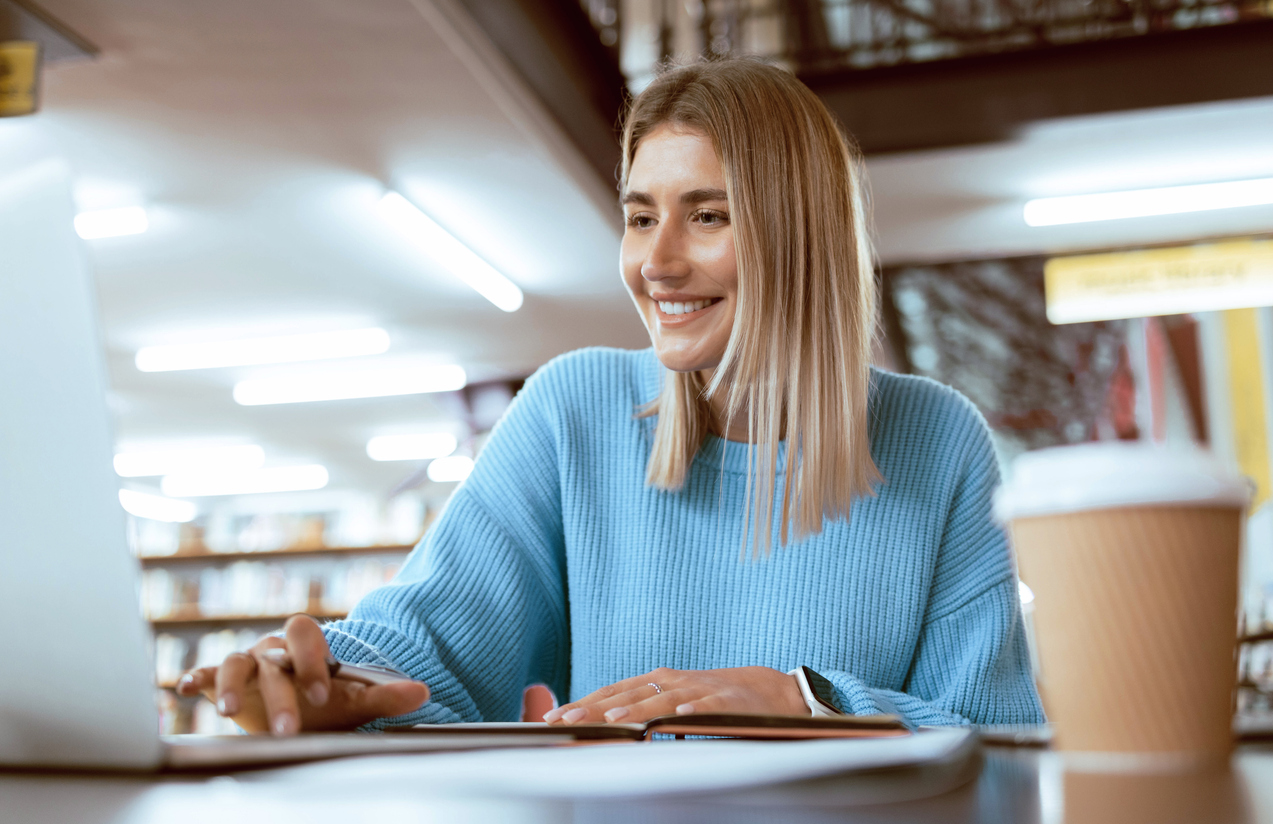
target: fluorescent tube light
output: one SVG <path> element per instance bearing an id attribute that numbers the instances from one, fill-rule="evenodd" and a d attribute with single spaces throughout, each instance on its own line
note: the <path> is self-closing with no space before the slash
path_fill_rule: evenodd
<path id="1" fill-rule="evenodd" d="M 520 308 L 524 298 L 520 288 L 400 194 L 392 191 L 384 195 L 377 207 L 381 217 L 403 235 L 489 301 L 505 312 L 513 312 Z"/>
<path id="2" fill-rule="evenodd" d="M 143 372 L 172 371 L 331 359 L 380 354 L 390 349 L 389 333 L 380 328 L 365 328 L 342 331 L 145 347 L 138 351 L 135 358 L 136 367 Z"/>
<path id="3" fill-rule="evenodd" d="M 263 465 L 265 460 L 264 450 L 259 445 L 230 445 L 130 451 L 116 454 L 114 458 L 114 470 L 122 477 L 142 477 L 185 473 L 209 470 L 239 470 L 254 469 Z"/>
<path id="4" fill-rule="evenodd" d="M 1031 226 L 1045 226 L 1194 212 L 1249 206 L 1273 204 L 1273 178 L 1258 179 L 1037 199 L 1027 202 L 1024 208 L 1024 221 Z"/>
<path id="5" fill-rule="evenodd" d="M 175 500 L 165 497 L 130 490 L 122 489 L 118 494 L 121 505 L 129 513 L 137 517 L 166 522 L 184 523 L 193 520 L 197 514 L 197 506 L 192 502 Z"/>
<path id="6" fill-rule="evenodd" d="M 366 449 L 367 455 L 374 461 L 423 460 L 440 458 L 451 454 L 457 448 L 458 442 L 454 435 L 447 433 L 423 433 L 374 437 L 367 442 Z"/>
<path id="7" fill-rule="evenodd" d="M 462 367 L 455 365 L 442 365 L 406 368 L 385 368 L 252 379 L 241 381 L 234 387 L 233 398 L 241 405 L 261 405 L 393 396 L 458 390 L 466 384 L 466 375 Z"/>
<path id="8" fill-rule="evenodd" d="M 441 483 L 462 481 L 469 476 L 475 463 L 472 458 L 461 455 L 438 458 L 429 464 L 427 470 L 427 476 L 432 481 Z"/>
<path id="9" fill-rule="evenodd" d="M 145 210 L 139 206 L 81 212 L 74 218 L 74 226 L 77 233 L 82 239 L 88 240 L 146 233 L 149 224 Z"/>
<path id="10" fill-rule="evenodd" d="M 329 478 L 328 471 L 321 465 L 266 468 L 242 472 L 228 472 L 165 476 L 160 485 L 165 495 L 173 497 L 194 497 L 255 494 L 277 492 L 315 490 L 325 487 Z"/>

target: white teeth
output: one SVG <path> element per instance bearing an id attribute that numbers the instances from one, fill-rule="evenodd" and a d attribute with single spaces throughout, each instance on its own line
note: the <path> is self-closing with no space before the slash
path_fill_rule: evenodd
<path id="1" fill-rule="evenodd" d="M 683 314 L 696 311 L 705 308 L 711 304 L 712 300 L 702 300 L 690 302 L 680 302 L 658 301 L 659 307 L 664 314 L 673 315 Z"/>

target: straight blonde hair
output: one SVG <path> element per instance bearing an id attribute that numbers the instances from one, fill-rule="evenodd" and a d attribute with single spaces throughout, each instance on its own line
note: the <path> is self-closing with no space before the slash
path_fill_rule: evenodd
<path id="1" fill-rule="evenodd" d="M 825 519 L 848 518 L 853 498 L 870 494 L 881 477 L 870 455 L 867 420 L 870 352 L 875 325 L 875 279 L 862 199 L 860 162 L 855 147 L 820 100 L 791 74 L 757 60 L 744 58 L 700 62 L 666 70 L 632 102 L 623 127 L 621 181 L 624 192 L 640 141 L 659 126 L 669 124 L 703 132 L 710 138 L 723 168 L 737 260 L 738 295 L 732 331 L 721 362 L 706 385 L 697 371 L 666 375 L 660 396 L 639 413 L 658 416 L 646 483 L 671 492 L 682 488 L 696 453 L 714 423 L 710 400 L 723 392 L 728 422 L 746 415 L 749 445 L 744 537 L 754 524 L 753 553 L 770 551 L 781 441 L 786 439 L 786 463 L 779 528 L 780 545 L 820 533 Z"/>

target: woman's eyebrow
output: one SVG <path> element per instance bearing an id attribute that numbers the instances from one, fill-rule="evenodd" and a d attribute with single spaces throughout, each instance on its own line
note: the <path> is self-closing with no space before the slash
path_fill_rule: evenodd
<path id="1" fill-rule="evenodd" d="M 692 190 L 681 195 L 680 199 L 683 204 L 693 205 L 705 202 L 716 201 L 727 201 L 727 194 L 725 190 L 717 188 L 701 188 Z"/>
<path id="2" fill-rule="evenodd" d="M 682 204 L 691 205 L 707 202 L 727 200 L 727 194 L 725 190 L 718 188 L 699 188 L 683 193 L 679 199 Z M 630 191 L 624 195 L 621 201 L 622 205 L 635 204 L 652 207 L 656 205 L 654 199 L 649 193 L 638 191 Z"/>

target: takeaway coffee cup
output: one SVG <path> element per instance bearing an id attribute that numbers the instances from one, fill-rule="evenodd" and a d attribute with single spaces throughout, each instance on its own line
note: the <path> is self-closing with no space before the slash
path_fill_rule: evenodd
<path id="1" fill-rule="evenodd" d="M 1240 534 L 1251 485 L 1205 452 L 1135 444 L 1105 443 L 1047 449 L 1025 454 L 1015 462 L 1010 483 L 995 495 L 996 516 L 1009 526 L 1023 580 L 1033 591 L 1040 682 L 1058 750 L 1092 755 L 1098 761 L 1120 753 L 1123 763 L 1184 765 L 1223 758 L 1230 752 Z"/>

